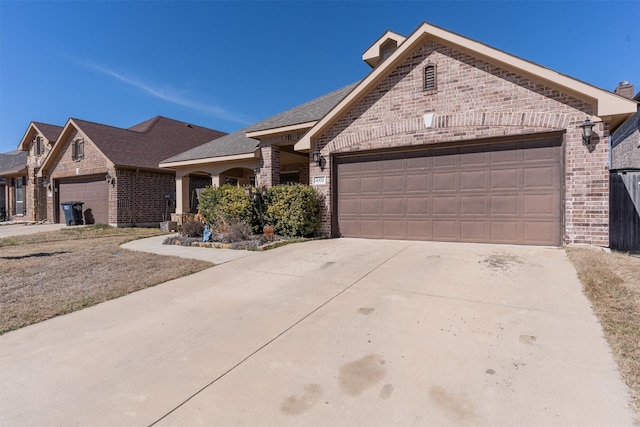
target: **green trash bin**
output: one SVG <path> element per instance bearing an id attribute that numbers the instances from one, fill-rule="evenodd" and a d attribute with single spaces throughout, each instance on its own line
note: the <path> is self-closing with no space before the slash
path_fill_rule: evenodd
<path id="1" fill-rule="evenodd" d="M 65 223 L 67 226 L 82 225 L 83 223 L 83 202 L 72 201 L 70 202 L 63 202 L 61 203 L 65 217 Z"/>

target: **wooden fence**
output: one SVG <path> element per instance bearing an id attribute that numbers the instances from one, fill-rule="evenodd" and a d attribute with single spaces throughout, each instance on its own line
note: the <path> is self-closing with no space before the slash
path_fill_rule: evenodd
<path id="1" fill-rule="evenodd" d="M 640 250 L 640 170 L 638 171 L 616 172 L 610 172 L 610 248 L 620 250 Z"/>

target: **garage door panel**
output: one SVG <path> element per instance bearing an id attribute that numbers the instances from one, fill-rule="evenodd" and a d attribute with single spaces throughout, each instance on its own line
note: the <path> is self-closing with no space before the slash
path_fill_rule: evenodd
<path id="1" fill-rule="evenodd" d="M 431 228 L 432 226 L 431 220 L 407 220 L 407 238 L 413 240 L 431 240 L 432 238 Z"/>
<path id="2" fill-rule="evenodd" d="M 388 215 L 403 215 L 403 198 L 393 198 L 387 197 L 382 200 L 383 206 L 383 214 Z"/>
<path id="3" fill-rule="evenodd" d="M 553 191 L 552 193 L 540 194 L 525 194 L 523 197 L 523 216 L 556 216 L 560 214 L 560 210 L 559 195 Z"/>
<path id="4" fill-rule="evenodd" d="M 373 199 L 371 198 L 364 198 L 360 200 L 360 214 L 365 215 L 380 215 L 381 213 L 380 205 L 382 200 L 378 198 Z"/>
<path id="5" fill-rule="evenodd" d="M 343 236 L 424 240 L 558 245 L 561 239 L 562 141 L 558 139 L 519 141 L 437 149 L 431 148 L 408 152 L 402 151 L 385 154 L 361 154 L 355 157 L 337 159 L 337 213 L 339 229 Z"/>
<path id="6" fill-rule="evenodd" d="M 489 204 L 487 198 L 482 195 L 473 196 L 467 195 L 461 198 L 460 216 L 470 215 L 474 215 L 487 216 L 489 212 L 488 208 Z"/>
<path id="7" fill-rule="evenodd" d="M 460 233 L 462 241 L 472 242 L 476 242 L 479 240 L 483 240 L 487 234 L 487 230 L 489 226 L 489 220 L 477 220 L 473 221 L 461 220 L 460 223 Z"/>
<path id="8" fill-rule="evenodd" d="M 473 170 L 475 171 L 460 172 L 460 190 L 464 191 L 467 190 L 482 190 L 486 189 L 487 176 L 488 170 Z"/>
<path id="9" fill-rule="evenodd" d="M 433 173 L 432 178 L 433 188 L 431 189 L 435 192 L 448 192 L 455 191 L 457 186 L 457 182 L 456 178 L 457 176 L 457 172 L 439 172 L 437 173 Z"/>
<path id="10" fill-rule="evenodd" d="M 411 174 L 406 177 L 407 192 L 420 192 L 429 191 L 431 187 L 431 176 L 423 172 L 422 174 Z"/>
<path id="11" fill-rule="evenodd" d="M 109 223 L 108 211 L 109 187 L 103 176 L 96 177 L 87 177 L 79 179 L 69 180 L 60 180 L 58 188 L 58 199 L 60 203 L 74 201 L 83 202 L 83 221 L 88 224 L 101 223 Z M 65 223 L 65 216 L 60 204 L 59 208 L 59 219 L 61 223 Z"/>
<path id="12" fill-rule="evenodd" d="M 383 224 L 383 238 L 392 239 L 407 239 L 407 236 L 405 232 L 405 221 L 401 219 L 396 220 L 385 220 Z"/>
<path id="13" fill-rule="evenodd" d="M 363 194 L 375 194 L 380 193 L 381 187 L 381 183 L 382 177 L 378 176 L 369 177 L 371 176 L 360 177 L 360 192 Z"/>
<path id="14" fill-rule="evenodd" d="M 454 220 L 433 220 L 433 236 L 435 240 L 444 241 L 458 241 L 459 239 L 458 221 Z"/>
<path id="15" fill-rule="evenodd" d="M 383 190 L 385 193 L 394 192 L 403 193 L 405 188 L 404 181 L 405 183 L 405 175 L 393 175 L 391 176 L 384 176 L 383 181 Z"/>
<path id="16" fill-rule="evenodd" d="M 525 221 L 524 224 L 523 234 L 524 234 L 523 238 L 529 241 L 540 244 L 548 244 L 548 242 L 554 240 L 555 236 L 559 235 L 560 231 L 558 224 L 552 221 L 544 220 L 540 221 Z"/>
<path id="17" fill-rule="evenodd" d="M 430 204 L 430 199 L 425 196 L 421 197 L 408 197 L 406 200 L 407 212 L 407 216 L 420 215 L 425 216 L 429 214 L 430 212 L 429 208 Z"/>
<path id="18" fill-rule="evenodd" d="M 521 171 L 517 168 L 510 168 L 508 169 L 502 169 L 494 170 L 490 171 L 491 181 L 490 185 L 491 189 L 496 190 L 518 190 L 519 186 L 519 178 Z"/>
<path id="19" fill-rule="evenodd" d="M 545 166 L 543 167 L 528 167 L 523 169 L 524 185 L 526 189 L 550 189 L 557 187 L 557 175 L 555 172 L 556 168 L 552 166 Z"/>
<path id="20" fill-rule="evenodd" d="M 515 220 L 505 220 L 499 221 L 491 220 L 490 230 L 491 236 L 490 242 L 495 243 L 517 243 L 521 240 L 519 230 L 519 221 Z"/>

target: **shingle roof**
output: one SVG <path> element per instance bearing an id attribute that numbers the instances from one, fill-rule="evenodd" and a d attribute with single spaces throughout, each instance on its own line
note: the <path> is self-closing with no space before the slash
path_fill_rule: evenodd
<path id="1" fill-rule="evenodd" d="M 315 99 L 259 122 L 246 128 L 246 132 L 258 131 L 304 123 L 320 120 L 322 118 L 353 90 L 359 82 L 355 82 L 347 86 Z"/>
<path id="2" fill-rule="evenodd" d="M 63 127 L 40 122 L 32 122 L 42 134 L 51 142 L 55 142 L 63 129 Z"/>
<path id="3" fill-rule="evenodd" d="M 248 154 L 254 152 L 258 146 L 259 142 L 258 140 L 246 137 L 246 128 L 241 130 L 221 137 L 182 153 L 162 161 L 161 163 L 168 163 L 209 158 L 229 156 L 233 155 Z"/>
<path id="4" fill-rule="evenodd" d="M 169 163 L 244 154 L 252 153 L 258 146 L 259 140 L 245 137 L 247 132 L 270 129 L 315 121 L 320 119 L 347 95 L 359 83 L 357 82 L 347 86 L 266 119 L 236 132 L 214 140 L 193 149 L 163 160 L 161 163 Z"/>
<path id="5" fill-rule="evenodd" d="M 117 166 L 151 168 L 157 169 L 160 162 L 164 159 L 193 148 L 225 135 L 223 132 L 189 124 L 164 117 L 159 116 L 127 129 L 120 128 L 77 119 L 72 119 L 75 124 L 91 139 L 102 153 Z"/>
<path id="6" fill-rule="evenodd" d="M 27 165 L 27 152 L 18 150 L 14 150 L 9 152 L 4 153 L 0 153 L 0 175 L 8 174 L 13 173 L 18 173 L 21 169 L 26 169 Z"/>

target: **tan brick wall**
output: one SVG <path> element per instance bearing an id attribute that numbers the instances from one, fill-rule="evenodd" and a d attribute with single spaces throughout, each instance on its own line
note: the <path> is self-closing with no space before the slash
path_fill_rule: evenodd
<path id="1" fill-rule="evenodd" d="M 408 54 L 406 59 L 316 140 L 327 162 L 324 171 L 311 162 L 309 176 L 327 176 L 326 185 L 316 187 L 325 196 L 325 214 L 323 218 L 322 233 L 331 232 L 331 208 L 329 194 L 331 183 L 330 154 L 394 147 L 403 147 L 463 141 L 512 135 L 522 135 L 561 130 L 565 131 L 565 243 L 589 243 L 607 246 L 608 239 L 608 133 L 601 124 L 596 130 L 600 136 L 599 142 L 594 136 L 592 147 L 582 146 L 580 123 L 592 113 L 592 106 L 563 93 L 433 41 L 427 41 Z M 423 92 L 423 68 L 428 63 L 437 64 L 437 91 Z M 425 114 L 434 114 L 433 127 L 427 129 L 422 121 Z"/>
<path id="2" fill-rule="evenodd" d="M 36 144 L 32 142 L 29 147 L 27 162 L 27 184 L 24 189 L 25 193 L 25 215 L 24 219 L 28 221 L 43 221 L 48 219 L 47 210 L 47 191 L 43 185 L 44 179 L 36 177 L 37 172 L 44 161 L 52 146 L 51 144 L 46 143 L 46 139 L 43 135 L 38 134 L 42 139 L 42 145 L 43 151 L 41 155 L 37 156 Z"/>

